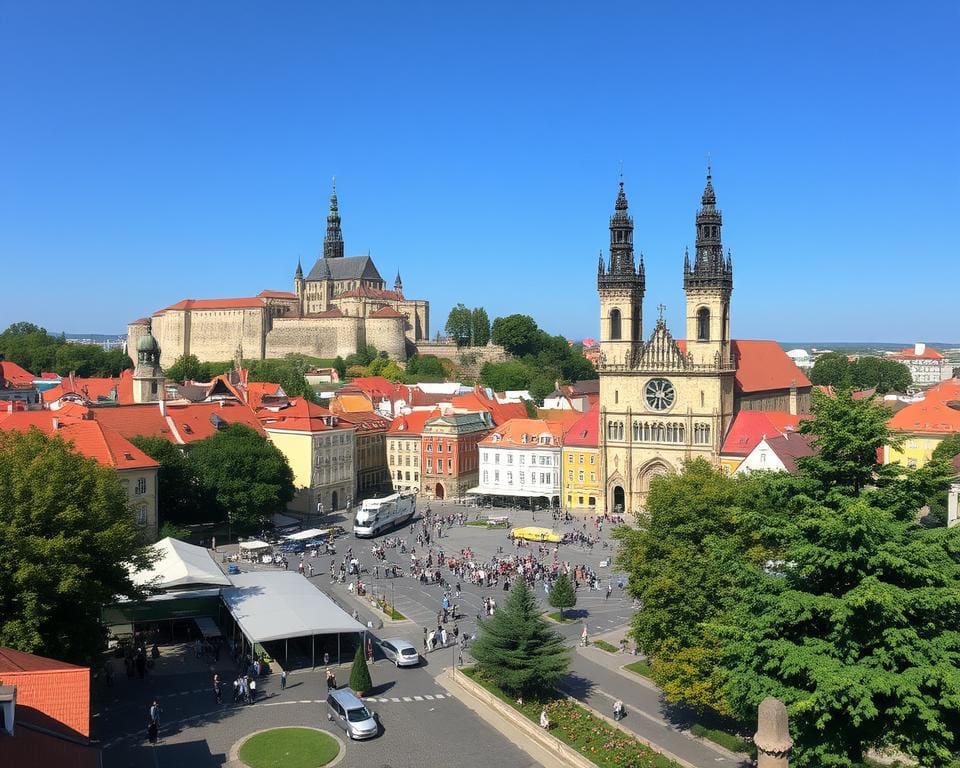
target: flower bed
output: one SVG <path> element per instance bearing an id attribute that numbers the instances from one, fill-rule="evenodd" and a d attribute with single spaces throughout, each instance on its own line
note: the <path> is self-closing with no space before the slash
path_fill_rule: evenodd
<path id="1" fill-rule="evenodd" d="M 598 717 L 579 704 L 569 699 L 560 697 L 543 700 L 525 700 L 521 704 L 505 694 L 473 668 L 467 668 L 462 671 L 480 685 L 535 723 L 539 724 L 540 713 L 545 708 L 551 724 L 550 734 L 564 742 L 601 768 L 681 768 L 678 764 Z"/>

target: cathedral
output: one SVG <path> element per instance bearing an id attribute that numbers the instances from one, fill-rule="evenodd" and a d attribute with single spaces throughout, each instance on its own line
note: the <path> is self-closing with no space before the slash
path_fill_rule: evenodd
<path id="1" fill-rule="evenodd" d="M 733 290 L 733 265 L 730 253 L 724 254 L 721 235 L 722 221 L 709 169 L 696 218 L 696 246 L 692 260 L 688 251 L 682 264 L 686 311 L 685 339 L 675 339 L 663 318 L 663 305 L 648 340 L 643 334 L 643 303 L 645 292 L 645 266 L 642 252 L 637 262 L 634 251 L 634 229 L 622 180 L 610 221 L 609 261 L 600 258 L 597 283 L 600 302 L 600 353 L 597 367 L 600 379 L 600 455 L 602 486 L 607 510 L 633 512 L 642 510 L 653 476 L 680 471 L 685 461 L 700 457 L 719 467 L 722 447 L 739 413 L 746 411 L 784 412 L 795 415 L 809 412 L 811 384 L 775 341 L 731 340 L 731 297 Z"/>
<path id="2" fill-rule="evenodd" d="M 128 349 L 136 349 L 140 339 L 152 333 L 160 347 L 162 367 L 169 367 L 180 355 L 193 354 L 203 361 L 227 361 L 239 354 L 248 359 L 278 358 L 294 352 L 320 358 L 346 357 L 367 344 L 387 353 L 393 360 L 404 361 L 416 348 L 416 343 L 429 339 L 429 302 L 405 297 L 399 271 L 390 291 L 370 255 L 345 256 L 337 191 L 333 185 L 322 252 L 306 277 L 299 261 L 295 269 L 292 292 L 265 290 L 253 297 L 214 299 L 185 299 L 128 325 Z"/>

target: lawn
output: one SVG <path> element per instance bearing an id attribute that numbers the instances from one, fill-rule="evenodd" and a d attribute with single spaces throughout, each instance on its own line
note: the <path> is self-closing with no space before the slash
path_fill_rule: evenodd
<path id="1" fill-rule="evenodd" d="M 619 648 L 615 646 L 610 643 L 603 640 L 594 640 L 591 644 L 596 647 L 601 649 L 609 653 L 619 653 Z"/>
<path id="2" fill-rule="evenodd" d="M 638 660 L 638 661 L 627 664 L 624 668 L 636 674 L 652 680 L 652 670 L 650 664 L 645 660 Z"/>
<path id="3" fill-rule="evenodd" d="M 733 752 L 749 754 L 756 759 L 756 749 L 755 745 L 736 735 L 720 729 L 707 727 L 700 723 L 694 723 L 690 728 L 691 733 L 695 735 L 709 740 Z"/>
<path id="4" fill-rule="evenodd" d="M 566 698 L 553 698 L 543 701 L 527 700 L 521 705 L 505 694 L 471 667 L 463 670 L 470 678 L 539 726 L 540 712 L 545 708 L 551 723 L 550 733 L 583 755 L 600 768 L 680 768 L 678 764 L 594 715 L 584 707 Z"/>
<path id="5" fill-rule="evenodd" d="M 239 759 L 251 768 L 319 768 L 331 762 L 340 753 L 340 745 L 336 740 L 324 732 L 306 728 L 291 728 L 272 729 L 255 735 L 246 740 L 239 750 Z"/>

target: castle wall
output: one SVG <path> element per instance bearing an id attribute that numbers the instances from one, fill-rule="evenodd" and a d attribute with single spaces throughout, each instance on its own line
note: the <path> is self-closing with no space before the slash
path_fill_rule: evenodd
<path id="1" fill-rule="evenodd" d="M 368 317 L 365 321 L 365 326 L 366 343 L 372 345 L 378 350 L 386 352 L 390 359 L 402 362 L 406 360 L 406 341 L 403 328 L 404 318 L 400 317 L 388 317 L 378 318 Z"/>
<path id="2" fill-rule="evenodd" d="M 407 322 L 405 326 L 405 332 L 408 340 L 414 343 L 424 340 L 429 339 L 429 303 L 422 300 L 404 300 L 395 303 L 395 309 L 407 317 Z"/>
<path id="3" fill-rule="evenodd" d="M 152 332 L 161 350 L 160 366 L 167 370 L 180 356 L 189 353 L 189 345 L 187 337 L 188 327 L 186 312 L 169 310 L 152 318 Z"/>
<path id="4" fill-rule="evenodd" d="M 274 318 L 273 327 L 266 335 L 266 343 L 265 356 L 269 358 L 279 358 L 291 353 L 302 354 L 323 358 L 345 357 L 356 352 L 364 337 L 363 318 L 349 317 L 337 318 Z"/>
<path id="5" fill-rule="evenodd" d="M 467 374 L 475 376 L 479 375 L 479 371 L 486 362 L 498 363 L 511 359 L 504 348 L 498 345 L 490 344 L 480 347 L 466 347 L 458 348 L 454 343 L 443 343 L 421 340 L 416 343 L 418 355 L 430 355 L 451 360 Z"/>
<path id="6" fill-rule="evenodd" d="M 233 359 L 239 347 L 242 347 L 243 357 L 249 359 L 259 359 L 263 357 L 263 341 L 265 314 L 263 309 L 226 309 L 222 310 L 194 310 L 189 313 L 189 352 L 202 361 L 225 361 Z"/>

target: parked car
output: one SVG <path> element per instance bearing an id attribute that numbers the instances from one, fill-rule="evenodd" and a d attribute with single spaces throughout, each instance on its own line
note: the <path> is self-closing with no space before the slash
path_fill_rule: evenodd
<path id="1" fill-rule="evenodd" d="M 417 666 L 420 662 L 420 656 L 415 646 L 405 640 L 398 638 L 393 638 L 381 641 L 380 646 L 386 659 L 394 662 L 397 667 L 406 666 Z"/>
<path id="2" fill-rule="evenodd" d="M 370 712 L 353 692 L 345 688 L 330 691 L 327 699 L 328 719 L 336 724 L 346 732 L 350 738 L 355 740 L 373 738 L 379 734 L 379 726 L 374 713 Z"/>

